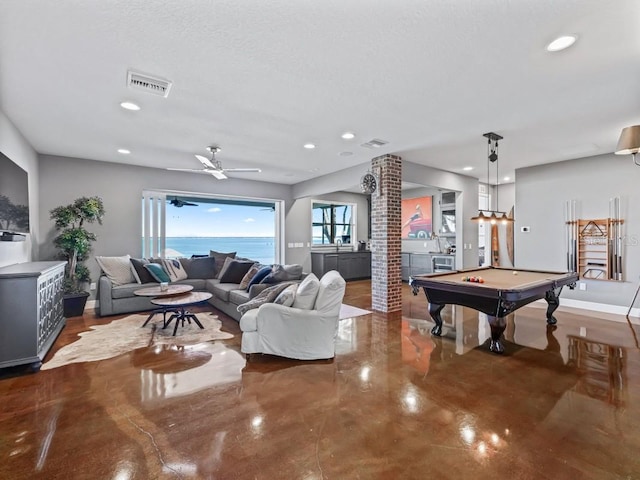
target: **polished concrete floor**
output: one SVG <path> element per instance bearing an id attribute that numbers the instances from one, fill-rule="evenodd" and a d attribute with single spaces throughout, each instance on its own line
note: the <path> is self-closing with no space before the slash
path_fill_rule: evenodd
<path id="1" fill-rule="evenodd" d="M 414 297 L 405 285 L 402 312 L 387 315 L 376 313 L 340 321 L 337 357 L 333 361 L 301 362 L 255 354 L 248 363 L 239 351 L 240 333 L 236 322 L 222 315 L 223 329 L 235 335 L 233 339 L 202 344 L 169 354 L 152 345 L 103 361 L 80 363 L 30 374 L 17 367 L 0 373 L 0 479 L 7 479 L 279 479 L 640 479 L 640 353 L 637 340 L 640 326 L 621 317 L 560 308 L 557 328 L 547 329 L 542 306 L 523 307 L 508 319 L 504 356 L 489 353 L 485 342 L 490 334 L 486 319 L 471 309 L 446 307 L 444 336 L 432 338 L 424 294 Z M 80 332 L 97 323 L 116 321 L 122 317 L 97 318 L 89 311 L 84 317 L 70 319 L 52 351 L 74 341 Z M 370 309 L 369 281 L 349 282 L 344 303 Z"/>

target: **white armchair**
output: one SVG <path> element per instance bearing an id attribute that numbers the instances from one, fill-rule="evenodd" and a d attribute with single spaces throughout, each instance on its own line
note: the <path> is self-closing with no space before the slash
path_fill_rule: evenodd
<path id="1" fill-rule="evenodd" d="M 248 355 L 252 353 L 263 353 L 302 360 L 327 359 L 335 357 L 335 342 L 338 326 L 340 309 L 345 291 L 345 281 L 337 271 L 329 271 L 318 281 L 314 274 L 309 274 L 297 289 L 296 297 L 300 296 L 301 304 L 309 302 L 309 288 L 313 289 L 317 285 L 317 295 L 312 309 L 298 308 L 296 302 L 291 307 L 273 303 L 262 304 L 259 308 L 247 311 L 240 320 L 240 326 L 242 333 L 241 351 Z"/>

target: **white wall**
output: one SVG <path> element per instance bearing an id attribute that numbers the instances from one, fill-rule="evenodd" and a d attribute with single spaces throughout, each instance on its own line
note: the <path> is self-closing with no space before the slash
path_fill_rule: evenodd
<path id="1" fill-rule="evenodd" d="M 38 251 L 39 229 L 38 223 L 39 213 L 39 185 L 38 158 L 36 152 L 9 119 L 0 110 L 0 151 L 28 173 L 30 221 L 30 233 L 24 242 L 0 242 L 0 266 L 29 261 L 38 258 Z"/>
<path id="2" fill-rule="evenodd" d="M 609 199 L 617 196 L 621 197 L 622 215 L 624 222 L 624 240 L 623 265 L 625 282 L 589 280 L 583 280 L 587 287 L 586 291 L 564 289 L 562 298 L 628 307 L 635 291 L 640 273 L 640 215 L 637 207 L 640 203 L 640 190 L 637 183 L 640 178 L 640 167 L 634 166 L 630 156 L 618 156 L 610 154 L 520 169 L 516 173 L 515 255 L 517 267 L 566 271 L 567 265 L 566 259 L 567 255 L 564 211 L 565 201 L 577 200 L 577 217 L 584 219 L 609 217 Z M 520 232 L 523 225 L 531 228 L 529 233 Z"/>

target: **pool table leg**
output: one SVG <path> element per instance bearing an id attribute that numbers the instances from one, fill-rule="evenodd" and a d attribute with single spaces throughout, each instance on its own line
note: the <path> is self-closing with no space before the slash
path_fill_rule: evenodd
<path id="1" fill-rule="evenodd" d="M 442 330 L 442 326 L 443 322 L 440 313 L 445 305 L 443 304 L 439 304 L 429 303 L 428 309 L 430 315 L 436 324 L 432 329 L 431 333 L 436 336 L 441 336 Z"/>
<path id="2" fill-rule="evenodd" d="M 557 321 L 553 315 L 555 311 L 559 306 L 559 297 L 562 287 L 558 289 L 552 289 L 546 292 L 545 297 L 546 302 L 547 301 L 548 305 L 546 314 L 547 318 L 547 325 L 556 325 Z"/>
<path id="3" fill-rule="evenodd" d="M 501 341 L 501 338 L 506 327 L 506 317 L 499 317 L 487 315 L 490 327 L 491 332 L 491 336 L 490 351 L 495 353 L 502 354 L 504 351 L 504 347 Z"/>

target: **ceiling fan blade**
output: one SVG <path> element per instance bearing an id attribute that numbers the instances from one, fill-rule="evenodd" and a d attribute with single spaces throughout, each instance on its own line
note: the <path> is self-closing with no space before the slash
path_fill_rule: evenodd
<path id="1" fill-rule="evenodd" d="M 226 172 L 261 172 L 261 169 L 257 168 L 227 168 L 223 169 Z"/>
<path id="2" fill-rule="evenodd" d="M 204 170 L 204 172 L 209 174 L 220 180 L 229 178 L 224 174 L 225 173 L 221 170 L 214 169 L 210 169 L 208 170 Z"/>
<path id="3" fill-rule="evenodd" d="M 204 173 L 208 174 L 209 172 L 208 170 L 204 169 L 194 169 L 174 168 L 166 168 L 167 170 L 174 171 L 178 171 L 196 173 Z"/>
<path id="4" fill-rule="evenodd" d="M 195 157 L 207 168 L 216 168 L 216 167 L 211 161 L 211 160 L 206 157 L 203 156 L 198 154 L 195 154 Z"/>

